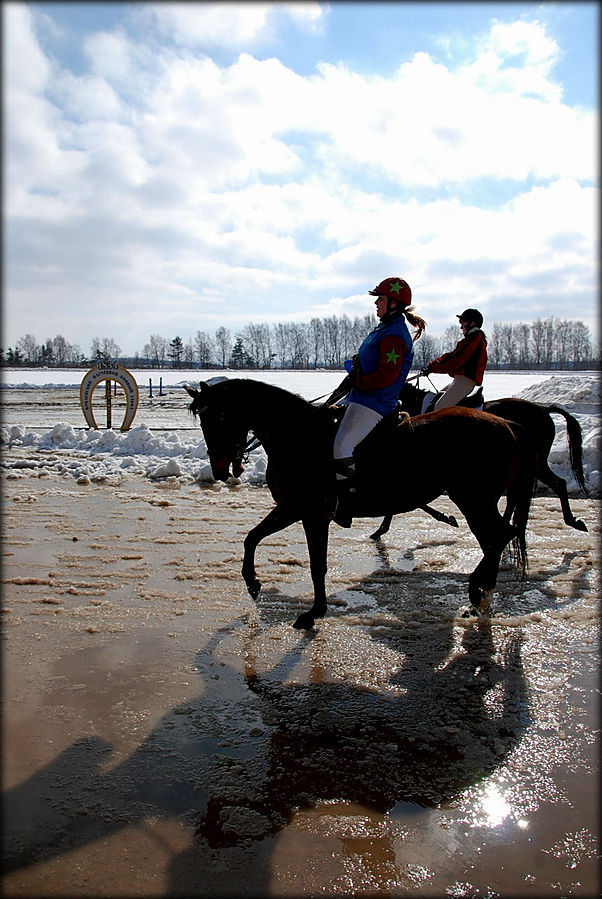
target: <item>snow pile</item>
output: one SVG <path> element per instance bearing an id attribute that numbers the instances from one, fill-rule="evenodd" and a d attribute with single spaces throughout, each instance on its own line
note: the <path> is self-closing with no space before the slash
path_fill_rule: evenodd
<path id="1" fill-rule="evenodd" d="M 600 409 L 600 380 L 596 376 L 589 375 L 581 377 L 565 376 L 555 376 L 543 382 L 531 385 L 519 394 L 521 398 L 546 405 L 552 403 L 562 406 L 573 415 L 582 414 L 599 415 Z"/>
<path id="2" fill-rule="evenodd" d="M 530 386 L 519 394 L 521 398 L 546 405 L 554 404 L 562 407 L 577 419 L 581 427 L 583 438 L 583 466 L 587 484 L 593 496 L 599 496 L 601 491 L 600 458 L 602 447 L 600 419 L 600 379 L 595 376 L 589 375 L 581 377 L 571 377 L 555 376 L 544 382 Z M 556 427 L 556 437 L 549 455 L 550 467 L 567 481 L 567 488 L 570 495 L 580 492 L 568 462 L 568 447 L 564 417 L 552 412 Z"/>
<path id="3" fill-rule="evenodd" d="M 124 433 L 113 430 L 76 429 L 68 424 L 59 422 L 41 435 L 19 424 L 0 428 L 0 443 L 4 446 L 3 467 L 12 470 L 15 478 L 19 469 L 36 470 L 40 478 L 53 471 L 74 477 L 81 483 L 111 479 L 121 479 L 128 472 L 142 475 L 156 481 L 195 482 L 209 485 L 213 481 L 201 429 L 189 433 L 153 432 L 148 425 L 142 424 Z M 543 404 L 558 404 L 576 417 L 582 427 L 584 472 L 592 495 L 599 496 L 601 487 L 600 468 L 600 443 L 599 380 L 596 374 L 554 376 L 533 384 L 516 395 Z M 556 436 L 550 455 L 550 464 L 554 471 L 566 480 L 570 495 L 581 492 L 570 469 L 565 419 L 555 413 Z M 261 446 L 250 455 L 240 482 L 259 486 L 264 485 L 267 462 L 265 452 Z M 18 458 L 10 458 L 12 448 L 19 448 Z"/>

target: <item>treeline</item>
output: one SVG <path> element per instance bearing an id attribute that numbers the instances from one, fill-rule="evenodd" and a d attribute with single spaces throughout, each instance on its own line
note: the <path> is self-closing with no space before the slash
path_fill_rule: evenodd
<path id="1" fill-rule="evenodd" d="M 171 368 L 288 369 L 341 368 L 345 360 L 353 355 L 377 322 L 371 314 L 353 318 L 344 315 L 312 319 L 309 323 L 289 322 L 249 324 L 233 334 L 228 328 L 221 326 L 212 334 L 200 330 L 186 341 L 177 336 L 170 340 L 155 333 L 135 356 L 125 356 L 112 338 L 94 338 L 88 355 L 83 354 L 79 346 L 69 344 L 61 334 L 39 345 L 33 335 L 27 334 L 6 350 L 0 349 L 0 358 L 4 366 L 25 366 L 82 367 L 109 360 L 136 368 Z M 582 321 L 564 320 L 552 317 L 530 323 L 507 324 L 496 322 L 488 331 L 489 368 L 530 369 L 581 369 L 599 366 L 599 357 L 593 346 L 589 329 Z M 450 326 L 440 337 L 432 336 L 426 331 L 415 345 L 415 368 L 422 367 L 433 358 L 454 348 L 461 335 L 458 326 Z"/>

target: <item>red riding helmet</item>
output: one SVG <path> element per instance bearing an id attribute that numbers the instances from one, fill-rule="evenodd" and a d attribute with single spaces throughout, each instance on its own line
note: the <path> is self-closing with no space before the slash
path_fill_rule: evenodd
<path id="1" fill-rule="evenodd" d="M 385 279 L 372 290 L 368 293 L 373 296 L 385 296 L 390 299 L 397 301 L 400 305 L 407 306 L 411 304 L 412 293 L 410 287 L 404 279 L 397 277 L 390 277 Z"/>

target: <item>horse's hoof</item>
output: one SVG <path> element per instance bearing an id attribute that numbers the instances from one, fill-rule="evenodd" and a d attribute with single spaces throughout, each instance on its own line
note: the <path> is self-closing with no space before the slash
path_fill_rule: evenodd
<path id="1" fill-rule="evenodd" d="M 261 589 L 261 583 L 257 579 L 247 584 L 247 588 L 250 595 L 253 599 L 256 599 Z"/>
<path id="2" fill-rule="evenodd" d="M 374 541 L 380 539 L 383 534 L 384 533 L 379 530 L 378 530 L 373 533 L 369 535 L 369 539 L 370 539 Z"/>
<path id="3" fill-rule="evenodd" d="M 452 515 L 453 516 L 449 516 L 449 520 L 448 521 L 449 525 L 453 527 L 458 528 L 459 526 L 457 519 Z"/>
<path id="4" fill-rule="evenodd" d="M 298 629 L 311 630 L 314 626 L 315 622 L 315 618 L 309 611 L 298 616 L 297 620 L 293 623 L 293 628 Z"/>
<path id="5" fill-rule="evenodd" d="M 487 612 L 490 606 L 493 599 L 494 591 L 493 589 L 489 590 L 483 590 L 481 600 L 479 604 L 478 610 L 481 615 Z"/>
<path id="6" fill-rule="evenodd" d="M 581 520 L 577 520 L 576 518 L 574 525 L 573 525 L 575 529 L 580 530 L 578 531 L 588 532 L 588 528 L 586 524 Z"/>
<path id="7" fill-rule="evenodd" d="M 460 616 L 461 618 L 466 619 L 473 618 L 477 618 L 481 617 L 481 613 L 479 612 L 478 608 L 474 606 L 465 607 Z"/>

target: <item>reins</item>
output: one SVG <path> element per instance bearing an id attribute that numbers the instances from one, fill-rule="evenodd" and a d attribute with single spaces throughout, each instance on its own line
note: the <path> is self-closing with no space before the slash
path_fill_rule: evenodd
<path id="1" fill-rule="evenodd" d="M 422 377 L 426 377 L 435 392 L 437 393 L 439 392 L 437 388 L 433 383 L 429 375 L 423 375 L 420 371 L 419 373 L 406 379 L 406 383 L 416 380 L 418 380 Z"/>

